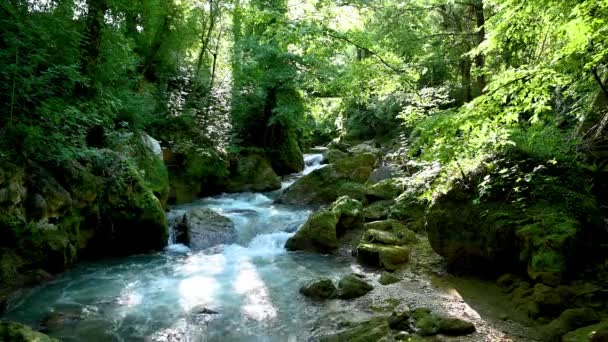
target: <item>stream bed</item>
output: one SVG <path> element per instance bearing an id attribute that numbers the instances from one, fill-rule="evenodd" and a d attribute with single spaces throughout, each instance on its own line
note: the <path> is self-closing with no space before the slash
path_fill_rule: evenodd
<path id="1" fill-rule="evenodd" d="M 314 340 L 318 333 L 339 329 L 340 319 L 364 319 L 387 304 L 391 308 L 408 307 L 418 302 L 441 309 L 447 305 L 476 323 L 479 332 L 466 341 L 521 340 L 507 338 L 503 330 L 514 330 L 522 336 L 527 334 L 517 326 L 505 327 L 485 321 L 459 297 L 450 298 L 448 290 L 432 286 L 430 277 L 416 274 L 417 267 L 405 272 L 403 282 L 385 287 L 377 284 L 378 272 L 363 269 L 349 256 L 327 256 L 304 253 L 288 253 L 284 248 L 285 242 L 305 221 L 312 211 L 308 208 L 278 205 L 273 202 L 275 194 L 244 193 L 220 195 L 173 208 L 168 217 L 170 224 L 182 216 L 188 209 L 198 207 L 210 208 L 232 219 L 238 232 L 238 243 L 192 253 L 186 246 L 172 243 L 162 252 L 81 264 L 44 285 L 24 291 L 10 306 L 3 319 L 26 323 L 66 342 L 77 341 L 295 341 Z M 334 279 L 351 272 L 366 273 L 378 290 L 359 300 L 316 303 L 300 295 L 298 289 L 309 280 L 323 276 Z M 306 173 L 322 166 L 320 154 L 306 156 Z M 296 177 L 285 179 L 284 187 L 288 186 Z M 398 296 L 404 296 L 403 304 L 395 300 Z"/>

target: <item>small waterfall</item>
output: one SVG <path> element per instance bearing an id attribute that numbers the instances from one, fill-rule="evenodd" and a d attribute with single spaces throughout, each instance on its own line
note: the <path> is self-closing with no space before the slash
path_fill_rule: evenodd
<path id="1" fill-rule="evenodd" d="M 305 166 L 304 170 L 299 173 L 287 176 L 283 179 L 282 184 L 281 191 L 285 189 L 294 183 L 298 179 L 305 175 L 307 175 L 316 170 L 322 168 L 326 166 L 326 164 L 322 164 L 323 160 L 323 156 L 322 153 L 312 153 L 310 154 L 304 154 L 304 158 Z"/>

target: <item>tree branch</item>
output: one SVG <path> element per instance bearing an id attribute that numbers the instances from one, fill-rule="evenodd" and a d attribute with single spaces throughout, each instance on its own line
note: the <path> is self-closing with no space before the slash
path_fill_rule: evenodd
<path id="1" fill-rule="evenodd" d="M 377 52 L 373 51 L 366 47 L 360 44 L 355 42 L 347 37 L 346 37 L 335 32 L 330 31 L 329 29 L 325 29 L 324 32 L 327 35 L 335 39 L 341 40 L 350 44 L 366 52 L 375 57 L 385 66 L 391 70 L 397 73 L 404 73 L 406 70 L 402 68 L 398 68 L 392 65 L 383 58 Z"/>

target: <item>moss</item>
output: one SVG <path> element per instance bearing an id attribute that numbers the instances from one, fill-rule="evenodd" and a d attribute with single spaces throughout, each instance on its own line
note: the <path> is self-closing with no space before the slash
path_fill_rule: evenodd
<path id="1" fill-rule="evenodd" d="M 607 320 L 600 323 L 581 328 L 574 331 L 570 332 L 563 336 L 562 341 L 565 342 L 599 342 L 608 340 L 608 320 Z"/>
<path id="2" fill-rule="evenodd" d="M 346 196 L 342 196 L 335 201 L 330 208 L 338 220 L 337 227 L 337 232 L 338 236 L 343 235 L 346 230 L 358 228 L 363 225 L 363 206 L 360 201 Z"/>
<path id="3" fill-rule="evenodd" d="M 250 155 L 246 156 L 240 156 L 231 169 L 230 177 L 225 188 L 229 192 L 239 192 L 254 191 L 259 192 L 276 190 L 281 187 L 281 181 L 278 175 L 275 173 L 270 164 L 265 158 L 259 155 Z"/>
<path id="4" fill-rule="evenodd" d="M 297 250 L 314 251 L 324 253 L 332 252 L 338 248 L 338 244 L 336 228 L 338 221 L 334 213 L 327 210 L 319 210 L 311 215 L 307 221 L 296 233 L 296 234 L 287 241 L 285 246 L 288 250 L 293 251 Z"/>
<path id="5" fill-rule="evenodd" d="M 340 279 L 338 286 L 339 292 L 340 290 L 339 298 L 344 299 L 351 299 L 363 296 L 364 295 L 373 290 L 373 286 L 364 281 L 365 280 L 360 279 L 358 275 L 353 274 L 349 274 Z"/>
<path id="6" fill-rule="evenodd" d="M 398 179 L 392 178 L 390 179 L 383 180 L 371 186 L 368 191 L 367 197 L 373 199 L 388 200 L 397 198 L 404 190 L 404 184 Z"/>
<path id="7" fill-rule="evenodd" d="M 371 266 L 380 267 L 390 271 L 396 270 L 409 261 L 410 252 L 408 248 L 397 246 L 389 246 L 367 243 L 362 243 L 357 246 L 356 252 L 358 260 L 364 264 Z"/>
<path id="8" fill-rule="evenodd" d="M 0 322 L 0 340 L 4 341 L 19 342 L 59 342 L 59 340 L 54 339 L 33 330 L 31 328 L 21 324 L 13 322 Z"/>
<path id="9" fill-rule="evenodd" d="M 321 338 L 320 341 L 325 342 L 358 342 L 379 341 L 388 336 L 390 336 L 390 330 L 388 322 L 385 318 L 375 318 L 369 321 L 358 323 L 353 327 L 344 331 L 331 336 L 326 336 Z"/>
<path id="10" fill-rule="evenodd" d="M 326 299 L 332 299 L 337 298 L 338 294 L 338 290 L 333 283 L 331 279 L 324 278 L 316 280 L 310 282 L 301 288 L 300 288 L 299 292 L 304 296 L 319 300 Z"/>

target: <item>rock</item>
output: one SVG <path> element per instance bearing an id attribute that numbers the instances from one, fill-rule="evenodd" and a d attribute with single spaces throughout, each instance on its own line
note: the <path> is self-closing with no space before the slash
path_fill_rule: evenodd
<path id="1" fill-rule="evenodd" d="M 529 316 L 534 318 L 549 317 L 554 317 L 560 313 L 564 309 L 567 304 L 564 297 L 556 289 L 543 284 L 536 284 L 530 297 L 526 299 L 527 303 L 527 308 Z"/>
<path id="2" fill-rule="evenodd" d="M 295 235 L 288 240 L 285 245 L 286 249 L 291 251 L 300 250 L 327 253 L 332 252 L 338 248 L 336 226 L 338 221 L 334 213 L 330 211 L 322 209 L 312 214 L 301 228 L 297 231 Z"/>
<path id="3" fill-rule="evenodd" d="M 389 232 L 379 230 L 369 229 L 364 234 L 362 238 L 362 243 L 372 243 L 386 245 L 402 245 L 401 241 L 398 237 L 393 234 Z"/>
<path id="4" fill-rule="evenodd" d="M 383 152 L 378 148 L 374 147 L 369 144 L 365 143 L 361 143 L 349 149 L 349 152 L 355 154 L 369 153 L 374 155 L 378 157 L 382 156 Z"/>
<path id="5" fill-rule="evenodd" d="M 372 185 L 385 180 L 393 178 L 401 174 L 400 170 L 396 166 L 388 165 L 384 165 L 375 169 L 371 174 L 367 181 L 368 183 Z"/>
<path id="6" fill-rule="evenodd" d="M 408 311 L 404 311 L 402 312 L 393 312 L 389 318 L 388 319 L 390 328 L 393 330 L 407 331 L 411 330 L 410 323 L 410 312 Z"/>
<path id="7" fill-rule="evenodd" d="M 323 152 L 323 162 L 326 163 L 334 163 L 349 156 L 349 154 L 336 149 L 329 149 Z"/>
<path id="8" fill-rule="evenodd" d="M 59 340 L 54 339 L 33 330 L 31 328 L 21 324 L 12 322 L 0 322 L 0 341 L 13 342 L 59 342 Z"/>
<path id="9" fill-rule="evenodd" d="M 391 233 L 398 238 L 400 242 L 396 244 L 412 244 L 418 242 L 418 238 L 415 233 L 399 222 L 398 221 L 389 219 L 390 220 L 378 221 L 370 222 L 365 224 L 364 227 L 369 230 L 382 231 Z"/>
<path id="10" fill-rule="evenodd" d="M 149 135 L 145 133 L 141 135 L 141 139 L 145 147 L 151 152 L 158 158 L 161 160 L 163 159 L 163 153 L 160 142 Z"/>
<path id="11" fill-rule="evenodd" d="M 461 319 L 455 318 L 441 318 L 439 321 L 439 333 L 444 335 L 451 336 L 461 336 L 470 334 L 476 331 L 475 325 L 472 323 Z"/>
<path id="12" fill-rule="evenodd" d="M 319 338 L 321 342 L 368 342 L 383 341 L 385 338 L 390 337 L 390 330 L 388 322 L 385 318 L 379 317 L 365 322 L 357 323 L 354 327 L 333 335 Z"/>
<path id="13" fill-rule="evenodd" d="M 562 342 L 604 342 L 608 341 L 608 319 L 600 323 L 582 328 L 572 331 L 568 333 L 562 337 Z"/>
<path id="14" fill-rule="evenodd" d="M 364 202 L 367 189 L 362 183 L 368 178 L 371 171 L 376 162 L 376 158 L 370 154 L 361 154 L 339 160 L 323 168 L 314 171 L 307 175 L 303 176 L 286 189 L 280 196 L 277 201 L 284 204 L 301 205 L 324 204 L 330 203 L 342 196 L 347 196 Z"/>
<path id="15" fill-rule="evenodd" d="M 409 256 L 410 252 L 407 248 L 399 246 L 388 246 L 366 243 L 362 243 L 357 246 L 355 253 L 358 260 L 362 263 L 371 266 L 383 268 L 390 271 L 394 271 L 409 261 Z"/>
<path id="16" fill-rule="evenodd" d="M 415 324 L 416 332 L 422 336 L 431 336 L 439 334 L 450 336 L 461 336 L 470 334 L 476 331 L 475 325 L 470 322 L 461 319 L 433 314 L 430 309 L 424 308 L 419 308 L 414 310 L 411 314 Z"/>
<path id="17" fill-rule="evenodd" d="M 425 231 L 426 217 L 427 201 L 419 198 L 416 192 L 412 192 L 407 190 L 396 198 L 394 205 L 390 207 L 388 218 L 397 220 L 407 225 L 412 230 L 416 232 L 421 232 Z"/>
<path id="18" fill-rule="evenodd" d="M 268 161 L 263 157 L 258 155 L 239 156 L 234 166 L 230 167 L 230 176 L 226 186 L 226 191 L 231 192 L 259 192 L 270 191 L 280 189 L 281 185 L 281 181 L 279 177 L 275 172 Z"/>
<path id="19" fill-rule="evenodd" d="M 344 152 L 348 152 L 348 150 L 351 146 L 347 143 L 343 141 L 334 140 L 328 144 L 327 147 L 329 149 L 333 149 L 338 150 Z"/>
<path id="20" fill-rule="evenodd" d="M 377 200 L 388 200 L 397 198 L 404 190 L 404 185 L 399 179 L 394 178 L 390 179 L 383 180 L 371 186 L 368 190 L 367 197 L 370 201 Z"/>
<path id="21" fill-rule="evenodd" d="M 193 250 L 201 250 L 222 244 L 230 244 L 236 242 L 238 236 L 233 222 L 228 218 L 217 213 L 210 209 L 204 208 L 196 208 L 188 211 L 184 216 L 181 225 L 177 228 L 181 233 L 178 237 L 178 242 L 186 244 Z"/>
<path id="22" fill-rule="evenodd" d="M 544 340 L 561 342 L 561 337 L 567 333 L 576 329 L 598 323 L 600 319 L 599 315 L 592 309 L 588 308 L 580 308 L 576 309 L 567 309 L 556 319 L 552 321 L 544 327 L 542 329 L 542 335 Z"/>
<path id="23" fill-rule="evenodd" d="M 399 282 L 402 280 L 389 272 L 383 272 L 380 277 L 378 281 L 381 285 L 388 285 Z"/>
<path id="24" fill-rule="evenodd" d="M 373 221 L 384 220 L 388 218 L 390 207 L 394 204 L 394 200 L 387 200 L 383 201 L 379 201 L 367 206 L 363 210 L 364 221 Z"/>
<path id="25" fill-rule="evenodd" d="M 341 278 L 338 285 L 339 294 L 339 298 L 344 299 L 351 299 L 363 296 L 372 290 L 373 290 L 373 286 L 361 279 L 356 275 L 350 274 Z"/>
<path id="26" fill-rule="evenodd" d="M 323 278 L 318 280 L 313 281 L 300 288 L 299 292 L 304 296 L 319 300 L 328 299 L 333 299 L 338 297 L 338 290 L 330 279 Z"/>
<path id="27" fill-rule="evenodd" d="M 347 196 L 342 196 L 335 201 L 330 208 L 338 220 L 337 227 L 337 233 L 339 237 L 347 230 L 359 227 L 363 225 L 363 206 L 361 202 Z"/>
<path id="28" fill-rule="evenodd" d="M 298 139 L 294 131 L 288 127 L 285 127 L 281 122 L 277 122 L 268 127 L 269 134 L 265 137 L 267 143 L 267 152 L 273 168 L 278 175 L 282 176 L 302 171 L 305 165 L 302 152 L 298 143 Z"/>

